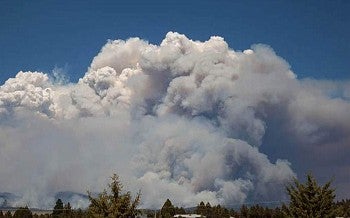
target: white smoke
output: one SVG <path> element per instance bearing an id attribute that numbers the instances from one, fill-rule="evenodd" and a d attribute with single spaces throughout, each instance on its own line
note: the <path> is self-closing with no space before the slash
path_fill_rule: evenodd
<path id="1" fill-rule="evenodd" d="M 49 207 L 53 205 L 55 193 L 65 191 L 84 193 L 88 190 L 101 191 L 112 173 L 117 172 L 127 187 L 136 191 L 142 189 L 142 207 L 160 207 L 168 197 L 178 206 L 193 206 L 202 201 L 231 205 L 248 201 L 285 200 L 284 185 L 297 174 L 292 169 L 295 163 L 299 171 L 314 168 L 317 173 L 317 164 L 350 169 L 350 161 L 334 161 L 342 151 L 349 151 L 350 110 L 349 97 L 350 83 L 312 80 L 298 80 L 286 61 L 276 55 L 272 49 L 264 45 L 257 45 L 242 52 L 231 50 L 222 37 L 212 37 L 206 42 L 193 41 L 178 33 L 169 32 L 160 45 L 153 45 L 138 38 L 109 41 L 93 60 L 85 76 L 75 84 L 70 84 L 56 73 L 56 80 L 41 72 L 19 72 L 16 77 L 8 80 L 0 89 L 0 190 L 23 196 L 19 202 L 35 207 Z M 304 153 L 298 153 L 294 151 L 317 152 L 314 160 L 307 159 Z M 77 202 L 81 203 L 76 196 L 71 203 Z M 262 150 L 269 151 L 265 155 Z"/>

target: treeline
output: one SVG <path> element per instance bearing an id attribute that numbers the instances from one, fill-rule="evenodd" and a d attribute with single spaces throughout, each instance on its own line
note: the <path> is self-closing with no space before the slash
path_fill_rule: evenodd
<path id="1" fill-rule="evenodd" d="M 156 217 L 159 218 L 167 218 L 172 217 L 176 214 L 188 214 L 192 213 L 199 214 L 208 218 L 227 218 L 231 217 L 240 218 L 283 218 L 290 217 L 285 212 L 287 209 L 285 204 L 280 207 L 270 208 L 257 205 L 249 206 L 243 205 L 239 210 L 230 209 L 220 205 L 211 206 L 209 202 L 206 203 L 200 202 L 195 209 L 190 210 L 174 206 L 168 198 L 162 207 L 159 211 L 147 210 L 138 211 L 150 218 Z M 0 210 L 0 218 L 87 218 L 94 217 L 86 210 L 80 210 L 82 209 L 75 210 L 70 207 L 69 203 L 65 204 L 61 210 L 60 206 L 62 201 L 59 198 L 57 206 L 51 214 L 41 214 L 39 215 L 34 213 L 27 207 L 18 208 L 13 215 L 8 211 L 4 213 L 4 212 Z M 334 217 L 350 217 L 350 199 L 335 202 L 334 206 L 337 212 Z"/>
<path id="2" fill-rule="evenodd" d="M 80 218 L 93 217 L 134 218 L 138 217 L 142 214 L 148 217 L 167 218 L 174 217 L 174 215 L 193 213 L 201 215 L 208 218 L 227 218 L 231 217 L 242 218 L 253 218 L 304 217 L 322 218 L 325 217 L 350 217 L 350 200 L 345 200 L 334 202 L 335 196 L 335 190 L 330 187 L 330 181 L 323 186 L 319 186 L 314 178 L 310 175 L 307 176 L 307 181 L 303 184 L 295 179 L 293 184 L 287 185 L 286 190 L 290 198 L 289 204 L 284 204 L 280 207 L 272 208 L 263 207 L 259 205 L 249 206 L 243 205 L 238 211 L 219 205 L 212 206 L 208 203 L 200 202 L 197 207 L 191 210 L 187 210 L 174 206 L 168 198 L 159 211 L 145 210 L 141 210 L 137 209 L 140 202 L 140 191 L 132 201 L 131 192 L 122 192 L 123 187 L 117 175 L 116 174 L 111 177 L 112 182 L 108 185 L 109 191 L 105 190 L 95 197 L 88 193 L 90 204 L 86 210 L 73 210 L 69 202 L 65 204 L 59 199 L 57 200 L 54 208 L 51 214 L 35 214 L 27 207 L 23 207 L 19 208 L 12 214 L 8 211 L 4 213 L 0 210 L 0 218 L 34 218 L 38 217 L 51 218 Z"/>
<path id="3" fill-rule="evenodd" d="M 37 213 L 31 211 L 28 207 L 19 207 L 13 214 L 9 211 L 4 212 L 0 210 L 0 218 L 86 218 L 90 217 L 86 210 L 79 209 L 75 210 L 74 210 L 70 208 L 65 208 L 61 210 L 55 210 L 50 214 L 35 214 Z"/>
<path id="4" fill-rule="evenodd" d="M 147 217 L 167 218 L 172 217 L 176 214 L 188 214 L 193 213 L 201 215 L 207 218 L 227 218 L 231 217 L 240 218 L 278 218 L 295 217 L 287 213 L 291 209 L 283 203 L 281 207 L 270 208 L 258 205 L 254 205 L 249 207 L 245 205 L 241 206 L 241 208 L 237 210 L 232 209 L 219 205 L 211 206 L 209 202 L 205 203 L 201 201 L 194 210 L 186 210 L 186 209 L 173 206 L 170 200 L 167 199 L 160 211 L 155 212 L 153 211 L 147 211 Z M 335 213 L 331 217 L 350 217 L 350 200 L 348 199 L 346 200 L 339 201 L 333 204 Z M 311 211 L 307 217 L 328 217 L 326 216 L 313 216 Z M 316 213 L 320 211 L 314 211 Z M 321 202 L 317 202 L 321 204 Z"/>

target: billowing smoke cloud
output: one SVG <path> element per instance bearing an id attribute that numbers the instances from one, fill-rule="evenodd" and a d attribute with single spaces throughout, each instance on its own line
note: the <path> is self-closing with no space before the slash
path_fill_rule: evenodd
<path id="1" fill-rule="evenodd" d="M 264 45 L 257 45 L 243 52 L 231 50 L 222 37 L 212 37 L 206 42 L 193 41 L 178 33 L 169 32 L 160 45 L 153 45 L 138 38 L 109 41 L 93 60 L 85 76 L 75 84 L 55 80 L 40 72 L 20 72 L 0 87 L 0 191 L 13 193 L 21 197 L 13 205 L 28 204 L 34 207 L 50 207 L 53 203 L 55 194 L 59 192 L 84 193 L 88 190 L 99 191 L 105 187 L 108 178 L 114 171 L 119 174 L 127 188 L 133 190 L 142 189 L 142 207 L 160 207 L 167 197 L 180 206 L 193 206 L 202 201 L 231 205 L 252 201 L 256 202 L 285 200 L 284 186 L 297 173 L 312 169 L 321 176 L 330 177 L 330 173 L 322 176 L 322 172 L 340 174 L 339 186 L 347 195 L 350 190 L 345 190 L 350 181 L 343 173 L 350 172 L 350 159 L 345 156 L 349 151 L 350 137 L 350 83 L 312 80 L 298 80 L 286 61 L 276 55 L 272 49 Z M 88 205 L 76 194 L 70 194 L 75 207 Z"/>

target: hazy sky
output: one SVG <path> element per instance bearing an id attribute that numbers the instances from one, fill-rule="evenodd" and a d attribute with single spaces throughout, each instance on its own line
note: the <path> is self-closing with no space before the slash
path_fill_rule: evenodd
<path id="1" fill-rule="evenodd" d="M 350 60 L 350 28 L 350 1 L 213 1 L 104 1 L 1 1 L 0 14 L 0 83 L 12 77 L 20 70 L 36 70 L 49 72 L 55 67 L 65 68 L 74 82 L 87 71 L 87 66 L 95 55 L 108 39 L 125 39 L 136 36 L 157 44 L 162 40 L 168 31 L 176 31 L 196 40 L 206 40 L 213 35 L 218 35 L 225 38 L 231 48 L 242 50 L 249 48 L 252 44 L 261 43 L 270 45 L 278 54 L 289 62 L 293 70 L 300 77 L 308 77 L 334 79 L 342 79 L 349 78 Z"/>

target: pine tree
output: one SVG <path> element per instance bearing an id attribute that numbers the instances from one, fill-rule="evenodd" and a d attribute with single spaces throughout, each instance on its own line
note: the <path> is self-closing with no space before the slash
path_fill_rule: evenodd
<path id="1" fill-rule="evenodd" d="M 249 210 L 247 206 L 246 205 L 242 205 L 240 209 L 240 213 L 241 217 L 246 218 L 247 218 L 249 214 Z"/>
<path id="2" fill-rule="evenodd" d="M 135 198 L 132 202 L 131 194 L 130 192 L 122 193 L 123 186 L 120 181 L 118 176 L 115 173 L 111 178 L 111 182 L 109 185 L 110 193 L 105 190 L 101 193 L 96 198 L 92 197 L 91 193 L 88 191 L 88 196 L 90 201 L 90 205 L 88 209 L 89 212 L 92 217 L 102 217 L 125 218 L 132 218 L 136 216 L 138 212 L 137 207 L 140 202 L 140 193 L 139 191 Z"/>
<path id="3" fill-rule="evenodd" d="M 63 210 L 66 218 L 67 217 L 71 217 L 72 215 L 72 209 L 70 203 L 68 202 L 65 206 L 64 204 L 64 209 Z"/>
<path id="4" fill-rule="evenodd" d="M 335 217 L 336 211 L 335 205 L 333 201 L 335 197 L 334 190 L 330 188 L 331 182 L 327 182 L 324 186 L 319 186 L 316 181 L 311 174 L 307 174 L 307 180 L 305 184 L 301 184 L 298 180 L 294 179 L 294 185 L 290 185 L 286 187 L 288 193 L 290 197 L 290 202 L 289 207 L 285 207 L 285 211 L 288 216 L 297 217 L 318 217 L 322 218 L 331 217 Z"/>
<path id="5" fill-rule="evenodd" d="M 337 211 L 337 216 L 340 217 L 350 217 L 350 199 L 344 199 L 336 203 Z"/>
<path id="6" fill-rule="evenodd" d="M 175 214 L 186 214 L 186 212 L 184 208 L 182 207 L 178 208 L 180 207 L 175 207 Z"/>
<path id="7" fill-rule="evenodd" d="M 203 201 L 202 200 L 198 206 L 197 204 L 197 209 L 196 207 L 195 213 L 200 215 L 204 215 L 208 214 L 206 212 L 207 209 Z"/>
<path id="8" fill-rule="evenodd" d="M 211 217 L 212 215 L 212 207 L 210 203 L 208 201 L 206 205 L 205 208 L 206 206 L 205 211 L 205 216 L 207 217 Z"/>
<path id="9" fill-rule="evenodd" d="M 283 209 L 281 209 L 278 207 L 274 209 L 272 213 L 273 213 L 272 216 L 272 218 L 283 218 L 288 217 L 283 213 Z"/>
<path id="10" fill-rule="evenodd" d="M 233 209 L 230 209 L 229 213 L 230 215 L 230 217 L 240 217 L 238 212 Z"/>
<path id="11" fill-rule="evenodd" d="M 63 209 L 64 209 L 63 203 L 61 199 L 58 199 L 56 202 L 56 203 L 53 210 L 52 216 L 55 217 L 59 217 L 59 215 L 64 213 Z"/>
<path id="12" fill-rule="evenodd" d="M 162 217 L 171 217 L 175 215 L 175 209 L 170 200 L 168 199 L 167 199 L 161 209 L 161 213 Z"/>

